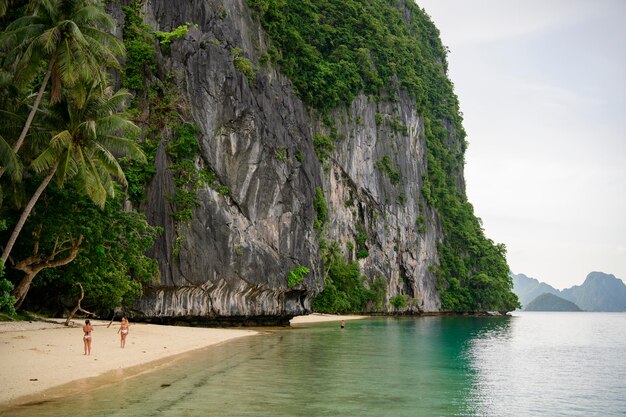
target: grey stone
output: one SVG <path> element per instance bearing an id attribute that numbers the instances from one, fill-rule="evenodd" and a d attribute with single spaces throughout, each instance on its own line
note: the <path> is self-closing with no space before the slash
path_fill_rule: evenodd
<path id="1" fill-rule="evenodd" d="M 313 227 L 316 214 L 313 205 L 316 187 L 322 187 L 329 207 L 327 240 L 338 242 L 351 260 L 356 257 L 346 249 L 362 229 L 367 235 L 368 257 L 358 261 L 369 285 L 379 276 L 386 281 L 386 300 L 401 293 L 412 298 L 408 312 L 435 312 L 441 307 L 435 278 L 428 266 L 438 264 L 437 245 L 443 238 L 438 217 L 421 195 L 422 176 L 428 169 L 422 117 L 417 113 L 414 100 L 402 92 L 395 102 L 375 102 L 360 94 L 348 108 L 335 109 L 332 113 L 340 137 L 325 167 L 313 150 L 313 135 L 326 132 L 319 114 L 306 108 L 294 91 L 289 80 L 272 67 L 259 68 L 259 58 L 267 48 L 265 35 L 243 0 L 185 1 L 153 0 L 144 4 L 147 22 L 157 30 L 167 31 L 187 22 L 198 24 L 185 38 L 172 43 L 169 54 L 159 56 L 159 69 L 162 74 L 175 74 L 182 101 L 188 104 L 192 121 L 199 126 L 201 154 L 197 166 L 209 165 L 230 192 L 224 196 L 207 187 L 199 190 L 199 206 L 194 209 L 190 225 L 177 225 L 170 216 L 174 208 L 169 199 L 176 191 L 165 150 L 169 132 L 163 131 L 157 155 L 157 172 L 147 191 L 147 203 L 142 207 L 151 224 L 161 226 L 164 231 L 150 254 L 159 261 L 160 280 L 149 287 L 134 308 L 147 319 L 186 317 L 275 317 L 279 319 L 309 312 L 311 299 L 323 289 L 323 266 L 320 260 L 317 234 Z M 237 46 L 258 70 L 252 82 L 235 68 L 230 51 Z M 375 165 L 387 154 L 402 177 L 395 185 Z M 311 270 L 302 283 L 291 289 L 287 284 L 287 273 L 300 264 Z M 394 131 L 388 124 L 377 125 L 376 113 L 401 121 L 408 133 Z M 419 215 L 424 218 L 423 231 L 416 225 Z M 287 149 L 287 158 L 276 157 L 280 150 Z M 462 172 L 458 184 L 463 187 Z M 172 255 L 177 244 L 178 256 Z"/>

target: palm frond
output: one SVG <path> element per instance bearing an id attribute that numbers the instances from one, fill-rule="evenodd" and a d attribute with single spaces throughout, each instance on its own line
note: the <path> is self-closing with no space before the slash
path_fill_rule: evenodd
<path id="1" fill-rule="evenodd" d="M 56 16 L 58 12 L 59 6 L 58 1 L 50 0 L 38 0 L 34 5 L 36 9 L 33 13 L 38 13 L 44 16 Z"/>
<path id="2" fill-rule="evenodd" d="M 125 185 L 127 184 L 124 172 L 118 161 L 109 150 L 108 150 L 100 146 L 95 148 L 91 156 L 93 160 L 98 162 L 98 166 L 102 168 L 104 172 L 117 178 L 121 183 Z"/>
<path id="3" fill-rule="evenodd" d="M 133 140 L 113 135 L 100 135 L 100 144 L 105 148 L 115 154 L 133 159 L 143 163 L 147 162 L 145 154 L 138 144 Z"/>
<path id="4" fill-rule="evenodd" d="M 77 45 L 79 45 L 82 47 L 87 47 L 89 44 L 87 40 L 84 36 L 82 32 L 80 27 L 73 21 L 69 20 L 64 25 L 64 32 L 67 39 L 70 40 Z"/>
<path id="5" fill-rule="evenodd" d="M 6 173 L 10 176 L 13 181 L 21 181 L 22 175 L 22 167 L 19 159 L 17 155 L 13 150 L 11 145 L 5 141 L 5 139 L 0 135 L 0 168 Z"/>
<path id="6" fill-rule="evenodd" d="M 59 150 L 51 148 L 47 148 L 36 158 L 31 162 L 31 167 L 35 172 L 40 173 L 48 171 L 57 161 L 60 157 L 63 152 L 59 152 Z"/>
<path id="7" fill-rule="evenodd" d="M 40 44 L 45 52 L 49 54 L 55 51 L 59 43 L 62 38 L 62 34 L 60 28 L 54 27 L 49 29 L 44 32 L 35 40 L 36 44 Z"/>
<path id="8" fill-rule="evenodd" d="M 92 4 L 81 8 L 73 14 L 72 19 L 75 21 L 83 23 L 88 23 L 95 22 L 100 28 L 112 31 L 115 30 L 116 25 L 114 20 L 100 8 Z"/>
<path id="9" fill-rule="evenodd" d="M 91 159 L 86 159 L 87 165 L 83 177 L 85 185 L 85 189 L 84 191 L 93 202 L 102 208 L 106 202 L 107 190 L 102 181 L 102 178 L 99 171 L 93 163 Z"/>
<path id="10" fill-rule="evenodd" d="M 2 120 L 2 126 L 0 127 L 3 132 L 11 132 L 16 134 L 18 136 L 24 123 L 24 117 L 13 112 L 6 110 L 0 110 L 0 120 Z"/>
<path id="11" fill-rule="evenodd" d="M 59 165 L 56 173 L 55 174 L 55 182 L 61 187 L 63 186 L 67 179 L 72 178 L 72 174 L 68 175 L 69 170 L 68 167 L 72 165 L 71 160 L 72 162 L 70 150 L 66 150 L 59 158 Z"/>
<path id="12" fill-rule="evenodd" d="M 118 112 L 126 106 L 127 101 L 131 99 L 132 95 L 125 89 L 120 89 L 109 97 L 109 98 L 102 103 L 101 107 L 106 113 L 103 114 Z"/>
<path id="13" fill-rule="evenodd" d="M 83 35 L 94 51 L 94 56 L 97 56 L 101 58 L 102 62 L 114 67 L 119 66 L 118 57 L 124 57 L 126 52 L 124 44 L 115 36 L 92 27 L 84 27 L 82 29 Z"/>
<path id="14" fill-rule="evenodd" d="M 120 114 L 112 114 L 112 115 L 100 118 L 97 120 L 97 124 L 98 132 L 105 135 L 112 134 L 120 134 L 126 132 L 130 134 L 136 134 L 140 133 L 140 128 L 128 119 L 126 115 Z"/>
<path id="15" fill-rule="evenodd" d="M 101 171 L 100 173 L 100 177 L 102 185 L 104 188 L 106 192 L 107 196 L 114 197 L 116 188 L 115 187 L 115 183 L 107 172 Z M 128 185 L 125 182 L 124 185 Z"/>
<path id="16" fill-rule="evenodd" d="M 58 150 L 64 149 L 68 149 L 72 146 L 73 136 L 69 130 L 65 130 L 58 133 L 51 138 L 50 143 L 50 148 Z"/>
<path id="17" fill-rule="evenodd" d="M 47 21 L 44 17 L 33 15 L 25 15 L 14 20 L 6 27 L 5 32 L 2 36 L 13 34 L 13 35 L 17 34 L 19 30 L 24 29 L 31 30 L 35 27 L 45 25 Z"/>

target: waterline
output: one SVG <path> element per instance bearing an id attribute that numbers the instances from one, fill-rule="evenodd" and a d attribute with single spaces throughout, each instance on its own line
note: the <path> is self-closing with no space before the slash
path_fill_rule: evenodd
<path id="1" fill-rule="evenodd" d="M 623 415 L 626 372 L 622 359 L 626 353 L 626 317 L 589 313 L 566 313 L 562 316 L 539 313 L 524 313 L 515 317 L 428 317 L 404 319 L 386 318 L 348 322 L 343 330 L 335 323 L 317 324 L 240 339 L 199 352 L 170 366 L 110 386 L 84 392 L 80 395 L 12 410 L 3 415 L 28 415 L 49 416 L 79 413 L 88 416 L 442 416 Z"/>

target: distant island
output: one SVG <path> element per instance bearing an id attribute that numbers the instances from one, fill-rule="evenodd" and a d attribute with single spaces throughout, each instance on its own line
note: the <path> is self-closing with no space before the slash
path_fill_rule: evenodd
<path id="1" fill-rule="evenodd" d="M 559 295 L 560 291 L 547 284 L 536 279 L 527 276 L 523 274 L 512 274 L 513 284 L 514 284 L 513 291 L 518 297 L 523 309 L 532 301 L 539 296 L 545 293 L 551 293 L 549 294 Z"/>
<path id="2" fill-rule="evenodd" d="M 523 310 L 530 311 L 583 311 L 575 303 L 550 293 L 543 293 L 537 297 L 526 306 Z"/>
<path id="3" fill-rule="evenodd" d="M 549 285 L 534 278 L 529 277 L 523 274 L 511 274 L 514 286 L 513 291 L 518 297 L 522 305 L 522 309 L 527 310 L 533 305 L 533 311 L 577 311 L 575 310 L 553 310 L 556 302 L 553 298 L 538 300 L 539 297 L 545 294 L 550 294 L 564 300 L 572 303 L 577 307 L 585 311 L 610 312 L 620 312 L 626 310 L 626 286 L 623 281 L 610 274 L 599 272 L 590 272 L 581 286 L 573 286 L 560 291 Z M 533 304 L 534 300 L 541 301 L 540 305 L 542 309 Z"/>

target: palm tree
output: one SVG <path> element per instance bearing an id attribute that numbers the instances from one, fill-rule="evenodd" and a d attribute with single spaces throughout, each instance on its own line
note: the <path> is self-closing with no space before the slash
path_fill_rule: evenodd
<path id="1" fill-rule="evenodd" d="M 9 0 L 0 0 L 0 17 L 4 16 L 5 15 L 9 5 Z"/>
<path id="2" fill-rule="evenodd" d="M 12 179 L 19 181 L 21 177 L 21 165 L 16 153 L 15 153 L 10 145 L 4 138 L 1 134 L 0 137 L 0 166 L 3 171 L 8 172 Z M 2 201 L 2 190 L 0 186 L 0 206 Z"/>
<path id="3" fill-rule="evenodd" d="M 4 249 L 1 259 L 6 261 L 25 222 L 40 196 L 54 177 L 60 186 L 71 177 L 78 181 L 79 190 L 102 208 L 107 197 L 115 194 L 114 179 L 126 186 L 125 175 L 117 160 L 117 156 L 124 156 L 145 162 L 145 155 L 135 141 L 123 137 L 124 132 L 139 130 L 121 110 L 130 94 L 123 89 L 113 94 L 110 88 L 104 88 L 95 83 L 83 89 L 80 99 L 65 93 L 61 100 L 47 110 L 46 121 L 49 125 L 60 127 L 51 129 L 51 139 L 47 146 L 31 164 L 31 169 L 45 177 L 25 207 Z"/>
<path id="4" fill-rule="evenodd" d="M 80 82 L 95 81 L 104 84 L 107 68 L 120 68 L 117 58 L 124 55 L 123 43 L 109 32 L 115 29 L 115 22 L 104 10 L 100 0 L 31 0 L 28 7 L 29 14 L 13 21 L 0 37 L 0 45 L 9 51 L 4 61 L 12 63 L 17 83 L 31 82 L 36 76 L 41 74 L 41 68 L 46 68 L 34 102 L 18 139 L 13 146 L 14 153 L 18 152 L 22 145 L 34 118 L 49 83 L 51 84 L 50 104 L 60 101 L 63 93 L 63 87 L 71 87 Z"/>
<path id="5" fill-rule="evenodd" d="M 9 175 L 11 182 L 15 183 L 20 181 L 22 176 L 22 167 L 20 159 L 13 149 L 12 143 L 18 136 L 23 127 L 28 108 L 24 104 L 24 100 L 19 98 L 19 90 L 13 83 L 13 74 L 0 67 L 0 119 L 3 121 L 0 124 L 0 174 L 5 172 Z M 0 206 L 2 202 L 2 190 L 0 186 Z"/>

